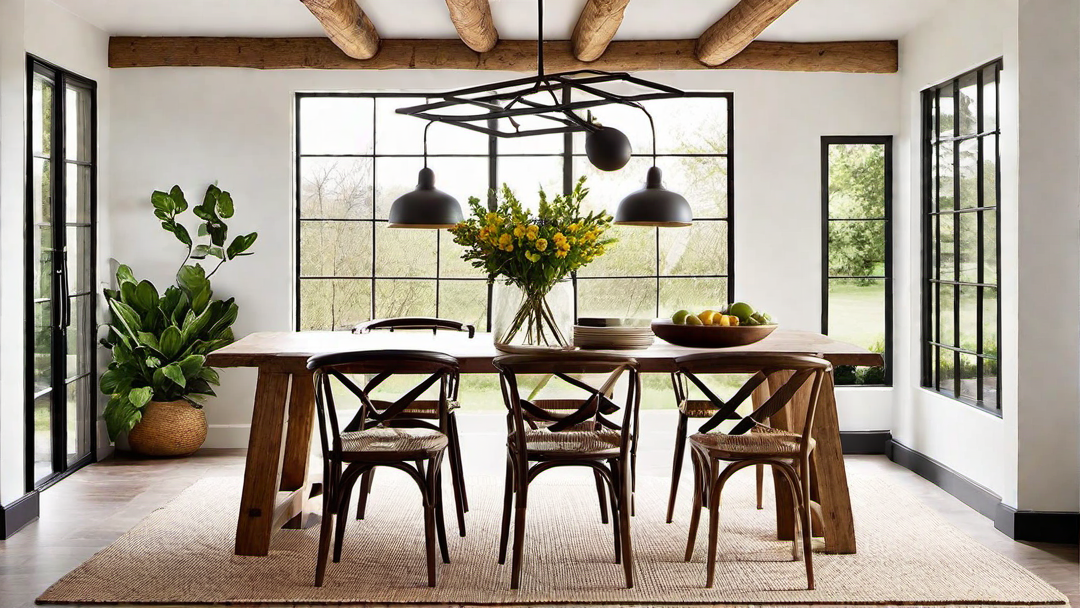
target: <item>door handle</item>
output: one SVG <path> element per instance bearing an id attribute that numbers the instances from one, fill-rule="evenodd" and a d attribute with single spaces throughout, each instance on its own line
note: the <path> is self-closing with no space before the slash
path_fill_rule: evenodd
<path id="1" fill-rule="evenodd" d="M 67 329 L 70 325 L 71 319 L 70 290 L 68 282 L 67 251 L 66 246 L 62 252 L 61 263 L 59 272 L 59 276 L 61 285 L 61 312 L 60 329 Z"/>

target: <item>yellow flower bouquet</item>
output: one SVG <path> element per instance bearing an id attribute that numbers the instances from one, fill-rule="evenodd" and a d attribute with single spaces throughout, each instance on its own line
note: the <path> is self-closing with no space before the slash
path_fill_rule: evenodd
<path id="1" fill-rule="evenodd" d="M 542 188 L 539 192 L 539 206 L 536 214 L 524 207 L 508 186 L 504 185 L 498 196 L 496 209 L 490 210 L 475 197 L 468 199 L 472 217 L 450 229 L 455 242 L 466 247 L 462 257 L 476 267 L 484 270 L 491 281 L 501 280 L 521 290 L 521 304 L 505 328 L 496 328 L 496 344 L 508 345 L 517 340 L 532 346 L 564 348 L 570 345 L 547 301 L 547 295 L 558 283 L 602 254 L 616 240 L 605 236 L 613 218 L 604 212 L 581 213 L 581 204 L 589 192 L 582 177 L 570 194 L 549 199 Z"/>

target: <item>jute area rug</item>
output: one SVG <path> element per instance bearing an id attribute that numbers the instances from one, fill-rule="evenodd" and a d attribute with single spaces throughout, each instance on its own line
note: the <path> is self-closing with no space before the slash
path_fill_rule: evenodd
<path id="1" fill-rule="evenodd" d="M 341 563 L 330 563 L 324 588 L 313 587 L 318 527 L 277 533 L 268 558 L 237 557 L 231 554 L 241 480 L 232 477 L 201 480 L 47 590 L 37 601 L 53 603 L 229 603 L 335 604 L 348 603 L 521 604 L 877 604 L 1065 604 L 1067 598 L 1033 574 L 961 533 L 905 492 L 877 478 L 852 477 L 851 488 L 858 538 L 857 555 L 814 555 L 818 590 L 806 591 L 804 564 L 791 560 L 790 543 L 777 541 L 770 495 L 763 511 L 754 508 L 752 475 L 738 474 L 724 491 L 716 587 L 705 589 L 705 517 L 692 563 L 682 561 L 689 516 L 688 487 L 680 497 L 675 523 L 662 523 L 668 486 L 665 478 L 639 478 L 636 515 L 632 520 L 637 582 L 633 590 L 624 589 L 621 566 L 614 564 L 611 527 L 601 525 L 592 475 L 572 473 L 542 475 L 531 489 L 521 590 L 509 590 L 510 567 L 496 564 L 501 500 L 501 479 L 470 478 L 467 538 L 459 537 L 449 511 L 447 519 L 452 564 L 440 565 L 438 587 L 427 588 L 419 494 L 412 482 L 396 471 L 385 470 L 377 478 L 365 521 L 350 520 Z"/>

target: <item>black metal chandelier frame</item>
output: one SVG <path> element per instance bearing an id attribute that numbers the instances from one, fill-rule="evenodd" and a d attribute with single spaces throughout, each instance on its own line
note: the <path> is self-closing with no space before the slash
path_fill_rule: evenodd
<path id="1" fill-rule="evenodd" d="M 620 104 L 644 109 L 640 102 L 681 97 L 686 93 L 677 88 L 636 77 L 628 73 L 586 69 L 549 74 L 544 72 L 543 0 L 538 0 L 537 75 L 429 95 L 438 101 L 396 109 L 397 113 L 454 125 L 496 137 L 511 138 L 598 130 L 599 125 L 578 115 L 578 111 L 613 104 Z M 610 83 L 624 83 L 649 90 L 631 94 L 623 94 L 599 88 Z M 536 117 L 554 122 L 553 126 L 523 129 L 517 118 Z M 531 98 L 544 93 L 550 94 L 552 104 L 546 104 Z M 481 112 L 457 113 L 446 110 L 476 107 Z M 573 100 L 575 90 L 591 97 L 587 99 Z M 502 120 L 509 122 L 513 129 L 499 128 Z"/>

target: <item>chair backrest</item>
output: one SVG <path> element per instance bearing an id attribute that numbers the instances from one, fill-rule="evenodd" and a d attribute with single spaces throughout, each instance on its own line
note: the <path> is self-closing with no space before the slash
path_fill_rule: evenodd
<path id="1" fill-rule="evenodd" d="M 324 456 L 341 451 L 341 433 L 361 430 L 390 423 L 430 388 L 437 384 L 439 388 L 438 409 L 439 429 L 447 432 L 446 419 L 449 398 L 456 393 L 459 374 L 458 360 L 446 354 L 428 351 L 396 350 L 374 350 L 331 353 L 313 356 L 307 361 L 307 368 L 313 372 L 317 410 Z M 427 376 L 395 401 L 373 400 L 369 395 L 381 384 L 393 375 L 422 375 Z M 351 420 L 342 427 L 339 420 L 333 390 L 336 384 L 360 399 L 361 406 Z M 359 374 L 372 376 L 361 388 L 347 374 Z"/>
<path id="2" fill-rule="evenodd" d="M 373 330 L 385 329 L 391 331 L 397 329 L 408 330 L 429 329 L 435 332 L 442 330 L 467 332 L 469 338 L 473 338 L 475 334 L 475 326 L 453 320 L 431 317 L 394 317 L 396 318 L 377 319 L 360 323 L 353 328 L 353 333 L 361 334 L 368 333 Z"/>
<path id="3" fill-rule="evenodd" d="M 504 401 L 508 410 L 509 431 L 517 445 L 525 445 L 525 434 L 528 421 L 545 421 L 547 430 L 558 433 L 590 424 L 595 430 L 617 431 L 622 435 L 621 450 L 625 457 L 637 440 L 638 412 L 640 403 L 641 385 L 637 361 L 632 358 L 616 355 L 575 351 L 561 351 L 550 353 L 497 356 L 493 363 L 499 371 Z M 518 379 L 520 375 L 545 375 L 588 393 L 587 398 L 546 400 L 540 406 L 520 395 Z M 575 376 L 583 374 L 606 374 L 603 385 L 594 386 Z M 617 382 L 624 374 L 627 379 L 625 398 L 618 401 L 612 396 Z"/>
<path id="4" fill-rule="evenodd" d="M 787 354 L 759 354 L 719 352 L 689 355 L 675 359 L 676 374 L 695 385 L 717 409 L 716 413 L 701 426 L 699 431 L 705 433 L 712 431 L 724 420 L 739 420 L 729 434 L 743 434 L 781 412 L 796 396 L 808 381 L 812 381 L 802 432 L 803 437 L 810 437 L 824 375 L 832 371 L 831 363 L 821 358 L 809 355 Z M 727 374 L 746 373 L 752 374 L 730 399 L 725 401 L 717 396 L 698 376 L 705 374 Z M 736 411 L 756 390 L 767 382 L 770 377 L 779 378 L 787 377 L 781 385 L 771 392 L 768 398 L 750 414 L 744 417 L 738 415 Z M 677 397 L 680 384 L 676 384 Z"/>

